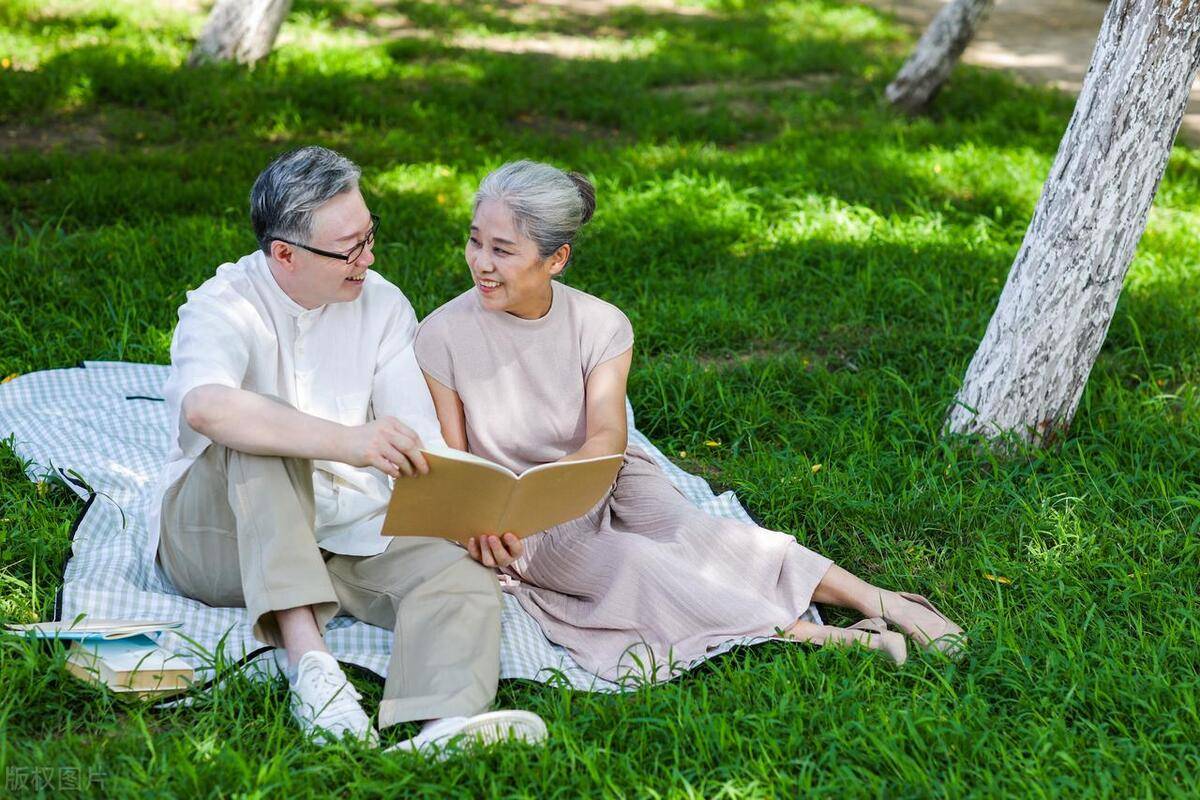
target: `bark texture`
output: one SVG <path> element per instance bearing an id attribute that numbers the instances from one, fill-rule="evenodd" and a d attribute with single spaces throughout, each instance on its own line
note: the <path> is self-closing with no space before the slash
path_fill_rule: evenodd
<path id="1" fill-rule="evenodd" d="M 1082 90 L 1026 234 L 996 308 L 947 419 L 947 430 L 955 433 L 1014 434 L 1029 442 L 1044 443 L 1070 424 L 1087 379 L 1108 330 L 1130 262 L 1143 231 L 1200 63 L 1200 0 L 1113 0 L 1108 9 Z"/>
<path id="2" fill-rule="evenodd" d="M 886 88 L 886 97 L 893 105 L 909 113 L 918 113 L 929 104 L 950 75 L 955 65 L 972 38 L 979 24 L 995 0 L 953 0 L 938 12 L 920 39 L 914 51 L 895 78 Z"/>
<path id="3" fill-rule="evenodd" d="M 188 60 L 189 66 L 207 62 L 232 60 L 244 64 L 252 64 L 270 53 L 279 30 L 291 6 L 292 0 L 217 0 L 211 13 Z"/>

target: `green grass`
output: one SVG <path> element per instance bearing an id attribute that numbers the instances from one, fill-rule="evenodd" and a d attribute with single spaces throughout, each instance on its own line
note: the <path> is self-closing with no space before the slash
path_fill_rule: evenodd
<path id="1" fill-rule="evenodd" d="M 1003 461 L 940 441 L 939 425 L 1000 292 L 1073 104 L 1069 98 L 963 67 L 926 119 L 897 118 L 880 98 L 912 37 L 880 14 L 842 2 L 711 2 L 690 13 L 621 7 L 596 17 L 553 6 L 536 15 L 514 3 L 298 0 L 274 55 L 255 70 L 180 67 L 203 18 L 180 3 L 0 0 L 0 314 L 0 377 L 105 358 L 165 363 L 177 305 L 221 263 L 252 250 L 245 200 L 254 175 L 281 149 L 317 141 L 341 149 L 363 165 L 365 195 L 384 220 L 376 268 L 404 289 L 422 316 L 466 287 L 461 251 L 471 189 L 490 167 L 523 156 L 586 171 L 598 182 L 598 214 L 582 236 L 567 282 L 619 304 L 634 321 L 639 343 L 629 390 L 642 430 L 686 467 L 737 493 L 756 515 L 874 582 L 926 593 L 971 630 L 971 655 L 959 665 L 920 655 L 898 670 L 876 656 L 771 645 L 732 653 L 675 682 L 612 698 L 515 681 L 503 684 L 499 704 L 531 708 L 548 719 L 552 740 L 544 750 L 505 748 L 435 766 L 409 757 L 304 746 L 287 716 L 285 688 L 236 680 L 188 708 L 154 711 L 119 704 L 66 675 L 62 652 L 0 640 L 0 767 L 81 783 L 94 795 L 220 796 L 418 794 L 669 797 L 1136 796 L 1191 794 L 1200 768 L 1197 433 L 1200 416 L 1200 150 L 1177 147 L 1071 434 L 1058 448 Z M 79 504 L 59 487 L 29 484 L 10 448 L 0 447 L 0 614 L 20 621 L 48 616 Z M 590 49 L 559 54 L 511 52 L 539 35 L 586 37 Z M 359 674 L 372 705 L 380 688 Z"/>

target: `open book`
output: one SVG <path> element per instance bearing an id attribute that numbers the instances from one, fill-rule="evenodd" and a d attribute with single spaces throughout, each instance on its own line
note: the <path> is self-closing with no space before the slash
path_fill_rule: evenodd
<path id="1" fill-rule="evenodd" d="M 624 457 L 620 454 L 576 461 L 538 465 L 518 475 L 492 461 L 461 451 L 440 448 L 422 451 L 431 467 L 428 475 L 396 479 L 382 531 L 385 536 L 438 536 L 463 543 L 480 534 L 501 534 L 511 531 L 522 538 L 584 515 L 597 504 L 613 484 Z"/>
<path id="2" fill-rule="evenodd" d="M 74 620 L 50 621 L 25 624 L 9 624 L 4 627 L 13 633 L 23 633 L 39 638 L 53 638 L 79 640 L 92 639 L 112 640 L 144 635 L 181 628 L 182 622 L 154 620 L 115 620 L 93 619 L 82 615 Z"/>

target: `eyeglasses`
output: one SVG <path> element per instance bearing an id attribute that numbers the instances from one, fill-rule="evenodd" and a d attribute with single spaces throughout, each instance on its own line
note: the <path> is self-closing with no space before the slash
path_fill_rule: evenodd
<path id="1" fill-rule="evenodd" d="M 314 248 L 300 243 L 277 237 L 275 239 L 300 248 L 315 254 L 342 261 L 348 264 L 352 263 L 358 259 L 366 248 L 373 244 L 380 220 L 378 215 L 370 214 L 371 226 L 365 239 L 359 242 L 347 253 L 337 253 Z"/>

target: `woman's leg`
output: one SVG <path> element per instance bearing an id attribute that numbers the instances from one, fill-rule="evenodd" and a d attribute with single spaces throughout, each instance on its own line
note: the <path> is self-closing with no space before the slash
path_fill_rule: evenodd
<path id="1" fill-rule="evenodd" d="M 843 628 L 826 625 L 819 625 L 803 620 L 799 620 L 785 632 L 789 638 L 821 646 L 832 644 L 842 646 L 858 644 L 871 649 L 884 651 L 896 664 L 904 664 L 907 658 L 907 650 L 904 637 L 899 633 L 888 631 L 882 625 L 877 629 L 872 627 L 858 628 Z"/>
<path id="2" fill-rule="evenodd" d="M 813 602 L 854 609 L 865 617 L 882 616 L 884 596 L 888 594 L 894 594 L 866 582 L 835 564 L 827 572 L 813 593 Z"/>
<path id="3" fill-rule="evenodd" d="M 828 571 L 813 593 L 813 602 L 854 609 L 865 617 L 882 617 L 922 644 L 926 644 L 943 636 L 961 633 L 961 628 L 926 606 L 908 599 L 896 592 L 870 584 L 835 564 Z"/>

